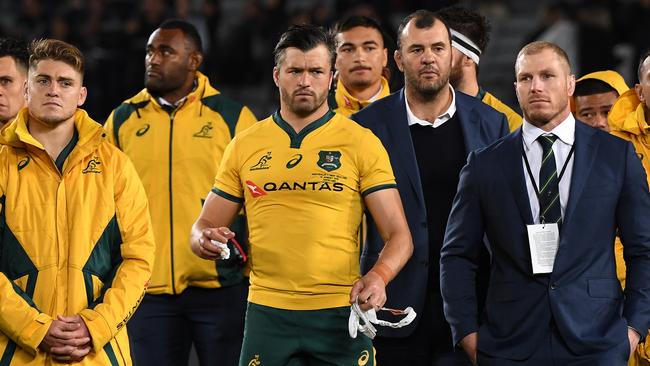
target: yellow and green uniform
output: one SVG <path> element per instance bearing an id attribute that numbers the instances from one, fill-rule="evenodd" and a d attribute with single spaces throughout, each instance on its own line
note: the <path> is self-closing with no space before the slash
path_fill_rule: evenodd
<path id="1" fill-rule="evenodd" d="M 608 121 L 612 134 L 631 142 L 633 145 L 637 154 L 640 159 L 648 177 L 648 182 L 650 185 L 650 126 L 646 120 L 644 104 L 640 102 L 634 89 L 630 89 L 621 95 L 617 100 L 608 115 Z M 629 365 L 633 366 L 650 364 L 650 341 L 647 337 L 645 343 L 638 346 L 634 356 L 630 360 Z M 626 267 L 623 256 L 623 245 L 617 235 L 615 248 L 617 267 L 617 273 L 619 278 L 624 288 L 625 284 Z"/>
<path id="2" fill-rule="evenodd" d="M 92 350 L 78 365 L 131 365 L 129 341 L 125 325 L 139 304 L 151 275 L 155 247 L 145 191 L 129 158 L 107 141 L 106 132 L 81 109 L 74 114 L 75 137 L 54 161 L 27 129 L 29 112 L 24 108 L 14 121 L 1 131 L 0 168 L 0 221 L 1 240 L 0 259 L 0 365 L 44 365 L 59 364 L 38 347 L 57 315 L 80 315 L 88 327 L 92 340 Z"/>
<path id="3" fill-rule="evenodd" d="M 371 100 L 363 101 L 352 96 L 342 83 L 340 79 L 337 82 L 336 89 L 330 92 L 328 99 L 328 104 L 333 111 L 342 114 L 347 117 L 348 117 L 375 101 L 387 96 L 390 94 L 390 88 L 387 80 L 382 75 L 381 80 L 381 89 L 378 94 Z"/>
<path id="4" fill-rule="evenodd" d="M 234 285 L 245 282 L 242 268 L 234 258 L 228 261 L 210 262 L 197 257 L 190 251 L 189 236 L 192 224 L 200 214 L 206 190 L 210 189 L 225 148 L 234 136 L 256 122 L 254 115 L 248 108 L 224 96 L 209 84 L 207 77 L 197 71 L 195 88 L 177 108 L 164 107 L 145 89 L 123 103 L 112 112 L 105 125 L 111 141 L 129 156 L 141 178 L 148 196 L 157 247 L 154 271 L 148 294 L 179 294 L 189 286 L 211 288 Z M 240 231 L 238 238 L 245 238 L 246 234 Z"/>
<path id="5" fill-rule="evenodd" d="M 349 306 L 349 294 L 353 281 L 359 278 L 359 263 L 360 247 L 358 233 L 363 211 L 362 196 L 377 190 L 396 187 L 388 156 L 380 141 L 371 132 L 338 113 L 330 112 L 310 124 L 298 133 L 277 113 L 238 135 L 227 148 L 212 192 L 233 201 L 243 203 L 247 214 L 251 264 L 249 301 L 256 304 L 288 310 L 310 310 Z"/>
<path id="6" fill-rule="evenodd" d="M 517 129 L 523 124 L 523 120 L 521 116 L 511 108 L 490 93 L 480 88 L 478 93 L 476 97 L 484 103 L 490 106 L 496 110 L 502 113 L 506 116 L 508 123 L 510 132 L 511 132 Z"/>

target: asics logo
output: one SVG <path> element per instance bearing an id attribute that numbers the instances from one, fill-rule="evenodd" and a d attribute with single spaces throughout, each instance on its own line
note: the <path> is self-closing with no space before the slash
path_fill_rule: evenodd
<path id="1" fill-rule="evenodd" d="M 149 131 L 150 126 L 149 124 L 145 124 L 144 126 L 136 131 L 136 136 L 140 137 L 147 133 L 148 129 Z"/>
<path id="2" fill-rule="evenodd" d="M 287 162 L 286 167 L 287 169 L 291 169 L 300 163 L 302 159 L 302 155 L 300 154 L 296 154 Z"/>

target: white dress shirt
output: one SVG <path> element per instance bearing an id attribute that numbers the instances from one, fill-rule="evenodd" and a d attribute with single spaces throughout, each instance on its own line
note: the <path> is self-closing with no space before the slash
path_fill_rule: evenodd
<path id="1" fill-rule="evenodd" d="M 559 189 L 561 209 L 562 216 L 564 217 L 566 206 L 568 200 L 574 159 L 573 154 L 567 164 L 567 159 L 575 141 L 575 119 L 571 113 L 569 116 L 551 131 L 547 132 L 533 125 L 524 119 L 522 128 L 523 142 L 523 148 L 529 163 L 532 174 L 534 175 L 535 183 L 539 189 L 539 176 L 543 152 L 541 143 L 536 139 L 541 135 L 553 134 L 558 137 L 552 147 L 555 159 L 558 177 L 566 162 L 567 166 L 559 183 Z M 522 155 L 522 161 L 531 211 L 534 223 L 539 224 L 539 201 L 529 173 L 528 172 Z"/>
<path id="2" fill-rule="evenodd" d="M 406 93 L 404 93 L 405 98 L 408 124 L 410 126 L 416 124 L 435 128 L 439 127 L 452 118 L 456 112 L 455 95 L 454 89 L 449 85 L 452 97 L 451 103 L 448 109 L 444 113 L 437 117 L 433 123 L 421 119 L 414 115 L 409 106 L 407 98 Z"/>

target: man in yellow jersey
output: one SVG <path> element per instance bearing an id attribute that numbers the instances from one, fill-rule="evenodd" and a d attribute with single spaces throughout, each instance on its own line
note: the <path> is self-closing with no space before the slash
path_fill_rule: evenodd
<path id="1" fill-rule="evenodd" d="M 27 77 L 28 61 L 29 56 L 26 44 L 22 41 L 11 38 L 2 38 L 0 41 L 0 129 L 15 117 L 18 112 L 25 104 L 24 85 Z"/>
<path id="2" fill-rule="evenodd" d="M 140 365 L 160 366 L 187 364 L 192 343 L 196 349 L 201 365 L 235 365 L 238 359 L 243 332 L 248 280 L 244 277 L 244 256 L 233 255 L 230 259 L 211 263 L 195 257 L 190 251 L 188 238 L 192 223 L 201 210 L 205 193 L 211 186 L 225 148 L 234 135 L 255 123 L 256 119 L 248 108 L 222 95 L 198 69 L 203 61 L 201 40 L 194 26 L 184 21 L 168 19 L 148 39 L 145 61 L 145 89 L 116 108 L 105 123 L 111 140 L 131 158 L 144 184 L 149 200 L 157 247 L 154 271 L 149 289 L 129 328 L 134 341 L 135 357 Z M 240 242 L 243 246 L 246 237 L 244 219 L 240 216 L 233 229 L 240 234 Z"/>
<path id="3" fill-rule="evenodd" d="M 637 73 L 639 82 L 631 89 L 620 96 L 612 108 L 608 116 L 609 127 L 612 134 L 631 142 L 648 176 L 650 171 L 650 126 L 647 121 L 650 109 L 650 51 L 646 51 L 640 58 Z M 640 343 L 636 349 L 635 354 L 630 358 L 629 365 L 633 366 L 640 365 L 650 365 L 650 343 L 646 337 L 644 342 Z M 626 264 L 623 258 L 623 245 L 618 239 L 616 243 L 617 267 L 617 274 L 624 287 L 626 283 Z"/>
<path id="4" fill-rule="evenodd" d="M 471 10 L 461 6 L 451 6 L 440 10 L 436 13 L 449 26 L 452 38 L 453 53 L 450 80 L 451 85 L 457 90 L 477 98 L 507 116 L 510 131 L 514 131 L 522 125 L 522 118 L 518 113 L 478 85 L 478 77 L 480 57 L 489 43 L 490 31 L 490 24 L 485 17 Z"/>
<path id="5" fill-rule="evenodd" d="M 0 233 L 0 365 L 57 365 L 68 363 L 79 365 L 132 365 L 126 325 L 142 298 L 151 275 L 155 247 L 145 191 L 129 158 L 107 141 L 106 132 L 79 107 L 84 103 L 87 93 L 83 83 L 84 58 L 77 48 L 62 41 L 47 39 L 32 43 L 26 92 L 27 104 L 0 135 Z"/>
<path id="6" fill-rule="evenodd" d="M 335 90 L 331 92 L 328 102 L 331 109 L 348 117 L 373 102 L 390 94 L 388 80 L 383 76 L 383 72 L 387 65 L 387 49 L 384 41 L 383 32 L 378 22 L 371 18 L 363 16 L 352 16 L 337 24 L 335 29 L 336 37 L 336 59 L 335 66 L 338 77 Z"/>
<path id="7" fill-rule="evenodd" d="M 576 85 L 572 100 L 572 108 L 576 118 L 592 126 L 609 132 L 610 130 L 607 118 L 609 113 L 619 96 L 625 93 L 629 88 L 620 74 L 615 71 L 609 70 L 605 70 L 591 73 L 583 76 L 576 81 Z"/>
<path id="8" fill-rule="evenodd" d="M 412 243 L 387 154 L 381 143 L 372 133 L 342 115 L 331 111 L 327 103 L 327 95 L 333 76 L 334 41 L 320 27 L 296 26 L 284 33 L 275 48 L 274 80 L 280 92 L 280 110 L 236 137 L 227 148 L 212 190 L 192 231 L 191 243 L 193 251 L 202 258 L 215 259 L 221 252 L 216 244 L 226 242 L 235 235 L 227 227 L 243 205 L 247 214 L 251 258 L 250 291 L 240 365 L 334 364 L 341 365 L 375 365 L 371 340 L 363 334 L 353 339 L 348 334 L 349 304 L 358 301 L 364 309 L 381 308 L 386 300 L 385 287 L 411 256 Z M 386 242 L 376 266 L 365 276 L 359 277 L 359 228 L 364 206 L 378 223 Z"/>

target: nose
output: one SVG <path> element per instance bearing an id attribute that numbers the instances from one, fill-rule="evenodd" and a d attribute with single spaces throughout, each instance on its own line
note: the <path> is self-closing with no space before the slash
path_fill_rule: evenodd
<path id="1" fill-rule="evenodd" d="M 148 54 L 147 54 L 145 58 L 145 64 L 153 65 L 157 65 L 160 64 L 160 60 L 159 53 L 157 52 L 152 52 Z"/>
<path id="2" fill-rule="evenodd" d="M 594 119 L 594 123 L 595 127 L 605 131 L 609 132 L 609 127 L 606 114 L 597 114 L 595 118 Z"/>
<path id="3" fill-rule="evenodd" d="M 533 92 L 537 92 L 542 91 L 542 84 L 541 80 L 537 77 L 533 77 L 531 81 L 531 91 Z"/>
<path id="4" fill-rule="evenodd" d="M 298 80 L 299 86 L 304 87 L 306 87 L 310 85 L 311 80 L 309 74 L 309 72 L 302 72 Z"/>
<path id="5" fill-rule="evenodd" d="M 430 64 L 435 62 L 434 53 L 433 51 L 427 48 L 426 47 L 423 51 L 421 59 L 421 62 L 424 64 Z"/>

